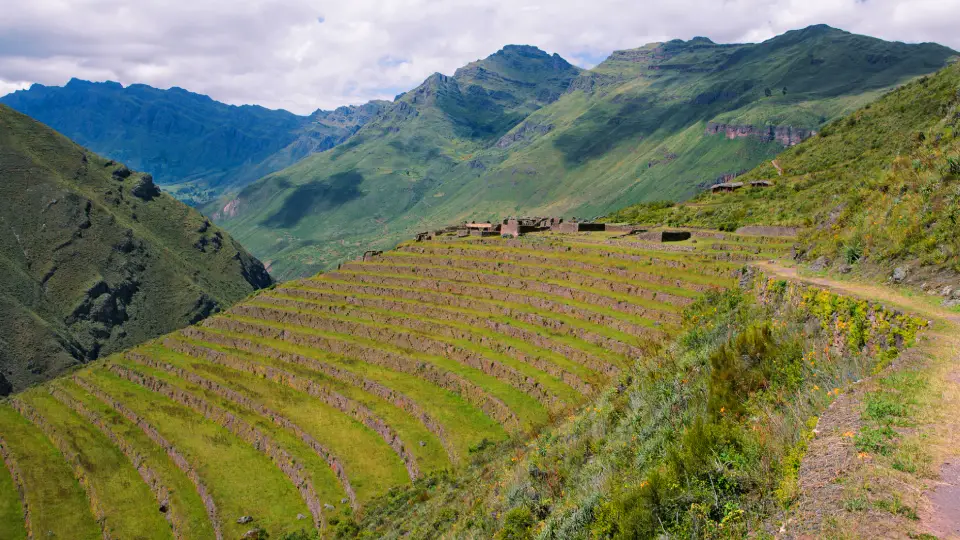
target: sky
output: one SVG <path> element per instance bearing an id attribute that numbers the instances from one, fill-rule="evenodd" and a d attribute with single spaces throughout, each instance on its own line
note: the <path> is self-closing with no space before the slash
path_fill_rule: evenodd
<path id="1" fill-rule="evenodd" d="M 0 15 L 0 95 L 38 83 L 61 86 L 71 78 L 146 84 L 162 88 L 177 86 L 232 104 L 257 104 L 303 114 L 376 99 L 389 99 L 416 86 L 434 71 L 450 75 L 460 66 L 488 55 L 508 44 L 529 44 L 560 55 L 578 66 L 590 68 L 615 50 L 638 47 L 651 42 L 706 36 L 717 42 L 757 42 L 792 29 L 820 23 L 889 40 L 912 42 L 934 41 L 960 50 L 960 0 L 588 0 L 157 0 L 3 0 Z"/>

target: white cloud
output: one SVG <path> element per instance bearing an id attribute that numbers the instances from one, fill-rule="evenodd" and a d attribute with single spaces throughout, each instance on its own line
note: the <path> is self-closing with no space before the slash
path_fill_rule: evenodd
<path id="1" fill-rule="evenodd" d="M 587 3 L 574 0 L 274 0 L 6 0 L 0 22 L 0 95 L 30 83 L 63 84 L 71 77 L 145 84 L 161 87 L 180 86 L 233 104 L 251 103 L 303 113 L 376 98 L 392 98 L 397 92 L 414 87 L 433 71 L 451 74 L 457 67 L 487 55 L 510 43 L 532 44 L 588 67 L 615 49 L 632 48 L 654 41 L 703 35 L 719 42 L 762 40 L 791 29 L 822 23 L 883 38 L 910 42 L 936 41 L 960 50 L 960 34 L 955 29 L 960 0 L 592 0 Z"/>

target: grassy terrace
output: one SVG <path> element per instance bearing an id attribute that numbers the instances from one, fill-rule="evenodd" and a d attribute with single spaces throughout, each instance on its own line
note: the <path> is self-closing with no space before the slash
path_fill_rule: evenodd
<path id="1" fill-rule="evenodd" d="M 473 449 L 514 436 L 525 437 L 582 406 L 623 370 L 651 355 L 675 332 L 681 311 L 707 290 L 732 287 L 742 263 L 788 249 L 790 240 L 698 232 L 692 241 L 664 245 L 592 232 L 574 235 L 534 234 L 518 239 L 444 237 L 431 242 L 410 243 L 370 260 L 345 263 L 338 271 L 278 286 L 196 325 L 82 369 L 72 375 L 17 395 L 0 408 L 3 468 L 0 472 L 0 536 L 7 538 L 45 537 L 96 538 L 106 533 L 121 538 L 237 538 L 258 527 L 274 535 L 319 525 L 328 531 L 386 491 L 427 474 L 468 464 Z"/>

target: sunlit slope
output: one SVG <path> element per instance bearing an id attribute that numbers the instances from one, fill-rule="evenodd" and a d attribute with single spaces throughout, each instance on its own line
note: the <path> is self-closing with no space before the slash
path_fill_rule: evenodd
<path id="1" fill-rule="evenodd" d="M 317 526 L 331 532 L 334 523 L 355 515 L 369 500 L 432 472 L 464 466 L 478 448 L 537 430 L 587 403 L 625 369 L 652 354 L 677 330 L 681 311 L 706 292 L 731 287 L 743 262 L 783 252 L 789 239 L 702 236 L 699 243 L 657 244 L 605 233 L 558 235 L 545 233 L 515 240 L 443 238 L 433 242 L 409 243 L 379 257 L 265 291 L 209 319 L 10 398 L 0 406 L 0 453 L 6 466 L 0 477 L 0 511 L 19 518 L 0 523 L 4 537 L 42 530 L 63 531 L 58 514 L 68 512 L 76 538 L 143 536 L 162 538 L 235 538 L 259 527 L 272 535 Z"/>
<path id="2" fill-rule="evenodd" d="M 483 219 L 511 214 L 596 216 L 638 201 L 687 198 L 721 177 L 749 170 L 841 115 L 878 97 L 883 90 L 943 67 L 954 52 L 938 45 L 893 43 L 819 26 L 791 32 L 759 44 L 722 45 L 703 38 L 654 44 L 613 54 L 607 61 L 560 84 L 570 70 L 557 70 L 560 61 L 546 55 L 525 55 L 509 48 L 510 69 L 494 61 L 502 53 L 458 71 L 454 77 L 433 76 L 417 89 L 402 96 L 379 121 L 368 124 L 348 142 L 259 181 L 222 205 L 215 217 L 266 262 L 280 279 L 311 274 L 368 247 L 387 247 L 414 232 L 466 219 Z"/>

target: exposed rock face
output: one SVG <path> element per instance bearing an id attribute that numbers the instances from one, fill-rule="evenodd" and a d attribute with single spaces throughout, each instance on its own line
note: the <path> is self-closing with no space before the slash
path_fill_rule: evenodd
<path id="1" fill-rule="evenodd" d="M 499 148 L 506 148 L 518 142 L 532 139 L 550 132 L 555 127 L 551 124 L 541 124 L 535 121 L 523 122 L 519 127 L 501 137 L 495 145 Z"/>
<path id="2" fill-rule="evenodd" d="M 735 139 L 745 137 L 755 137 L 767 141 L 775 141 L 786 147 L 795 146 L 818 132 L 790 126 L 775 126 L 771 125 L 758 127 L 751 125 L 739 125 L 709 122 L 704 133 L 708 135 L 724 134 L 729 139 Z"/>
<path id="3" fill-rule="evenodd" d="M 138 179 L 131 191 L 133 195 L 147 201 L 151 200 L 155 197 L 160 195 L 161 191 L 154 183 L 152 175 L 148 174 L 142 174 Z"/>

